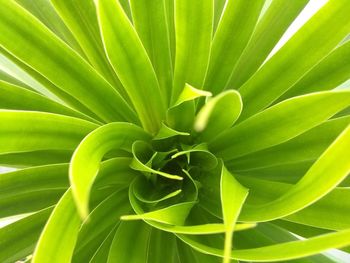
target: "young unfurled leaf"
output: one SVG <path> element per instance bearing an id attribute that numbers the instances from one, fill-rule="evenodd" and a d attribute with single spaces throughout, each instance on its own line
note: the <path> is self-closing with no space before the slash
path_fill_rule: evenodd
<path id="1" fill-rule="evenodd" d="M 132 162 L 130 165 L 131 168 L 136 170 L 139 171 L 156 174 L 164 177 L 167 178 L 175 180 L 180 180 L 184 179 L 182 177 L 178 175 L 160 171 L 152 168 L 152 150 L 149 144 L 145 142 L 141 141 L 137 141 L 133 143 L 132 148 L 133 157 L 134 157 Z"/>
<path id="2" fill-rule="evenodd" d="M 190 134 L 186 132 L 181 132 L 173 129 L 167 126 L 166 124 L 162 123 L 162 125 L 158 133 L 153 139 L 154 140 L 161 140 L 169 138 L 176 136 L 189 136 Z"/>
<path id="3" fill-rule="evenodd" d="M 89 134 L 81 143 L 73 154 L 69 170 L 69 176 L 72 187 L 72 193 L 77 205 L 80 214 L 82 218 L 86 218 L 89 210 L 88 206 L 91 187 L 95 179 L 100 166 L 100 163 L 105 154 L 114 149 L 129 149 L 134 141 L 140 139 L 148 140 L 150 136 L 138 126 L 128 123 L 111 123 L 100 127 Z M 88 164 L 84 161 L 89 160 Z"/>
<path id="4" fill-rule="evenodd" d="M 196 202 L 187 202 L 185 203 L 181 203 L 161 209 L 149 212 L 143 214 L 131 215 L 126 215 L 121 217 L 122 220 L 147 220 L 154 221 L 166 224 L 175 225 L 183 225 L 188 214 L 195 203 Z"/>
<path id="5" fill-rule="evenodd" d="M 238 118 L 241 112 L 242 108 L 242 103 L 241 98 L 238 92 L 233 90 L 229 90 L 218 95 L 213 98 L 209 99 L 206 103 L 200 110 L 197 115 L 194 124 L 194 129 L 200 133 L 200 137 L 202 141 L 210 141 L 223 131 L 231 127 L 235 122 Z"/>
<path id="6" fill-rule="evenodd" d="M 195 115 L 195 99 L 202 97 L 207 97 L 212 96 L 210 92 L 198 89 L 188 84 L 185 84 L 184 88 L 175 102 L 173 106 L 168 109 L 166 118 L 167 120 L 167 124 L 174 129 L 181 131 L 190 132 L 192 128 Z"/>
<path id="7" fill-rule="evenodd" d="M 225 234 L 224 257 L 224 263 L 229 263 L 232 246 L 232 239 L 235 225 L 243 205 L 246 198 L 248 194 L 248 190 L 240 184 L 226 168 L 225 166 L 222 166 L 221 179 L 220 186 L 221 200 L 223 219 L 225 226 Z"/>

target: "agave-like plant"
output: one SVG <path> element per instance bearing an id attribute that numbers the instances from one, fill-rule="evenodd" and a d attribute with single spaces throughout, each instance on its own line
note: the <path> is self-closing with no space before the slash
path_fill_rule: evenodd
<path id="1" fill-rule="evenodd" d="M 307 4 L 308 0 L 129 0 L 0 0 L 0 52 L 39 85 L 31 85 L 0 71 L 0 165 L 18 169 L 0 175 L 0 218 L 16 216 L 16 221 L 0 229 L 0 263 L 13 262 L 22 259 L 36 263 L 103 262 L 195 263 L 216 262 L 273 262 L 293 259 L 297 262 L 341 262 L 324 251 L 335 247 L 349 253 L 350 237 L 350 183 L 346 178 L 350 171 L 350 90 L 336 88 L 350 77 L 350 42 L 346 38 L 350 31 L 350 0 L 330 0 L 281 48 L 270 59 L 268 56 L 287 29 Z"/>

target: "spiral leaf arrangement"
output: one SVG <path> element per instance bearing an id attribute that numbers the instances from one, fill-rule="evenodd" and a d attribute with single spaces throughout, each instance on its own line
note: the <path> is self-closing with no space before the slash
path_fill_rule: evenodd
<path id="1" fill-rule="evenodd" d="M 347 177 L 350 171 L 350 90 L 336 88 L 350 77 L 350 42 L 347 38 L 350 32 L 350 4 L 348 0 L 329 0 L 279 51 L 269 55 L 287 29 L 307 4 L 308 0 L 200 0 L 50 0 L 0 0 L 0 51 L 8 66 L 0 70 L 0 165 L 17 169 L 0 175 L 0 218 L 15 216 L 14 222 L 0 228 L 0 262 L 23 260 L 34 263 L 105 262 L 155 263 L 268 262 L 292 260 L 296 262 L 340 262 L 324 251 L 335 247 L 349 253 L 350 237 L 350 185 Z M 18 75 L 9 73 L 14 65 Z"/>

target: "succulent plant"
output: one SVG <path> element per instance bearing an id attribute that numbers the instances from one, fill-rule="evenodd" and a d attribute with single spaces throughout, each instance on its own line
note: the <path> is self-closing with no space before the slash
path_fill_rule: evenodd
<path id="1" fill-rule="evenodd" d="M 14 78 L 7 67 L 0 72 L 0 165 L 16 169 L 0 174 L 0 218 L 16 217 L 14 222 L 0 228 L 0 262 L 15 262 L 19 260 L 36 263 L 103 262 L 141 263 L 270 262 L 292 260 L 296 262 L 340 262 L 325 251 L 333 247 L 349 253 L 350 237 L 350 181 L 346 179 L 350 171 L 350 90 L 336 88 L 350 78 L 350 41 L 346 38 L 350 32 L 350 4 L 348 0 L 330 0 L 277 51 L 271 52 L 289 27 L 309 1 L 305 0 L 129 0 L 0 0 L 0 53 L 22 73 Z"/>

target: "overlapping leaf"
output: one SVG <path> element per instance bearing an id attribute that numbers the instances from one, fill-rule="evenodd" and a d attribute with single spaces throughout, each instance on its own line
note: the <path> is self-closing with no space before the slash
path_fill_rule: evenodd
<path id="1" fill-rule="evenodd" d="M 111 123 L 106 125 L 102 126 L 91 133 L 85 138 L 77 148 L 73 155 L 69 170 L 70 181 L 72 186 L 72 192 L 77 204 L 81 216 L 84 218 L 88 215 L 88 206 L 90 190 L 99 169 L 100 163 L 105 154 L 114 149 L 130 149 L 132 142 L 138 139 L 148 139 L 149 135 L 140 128 L 134 125 L 127 123 Z M 85 161 L 89 158 L 90 160 L 88 166 Z"/>

